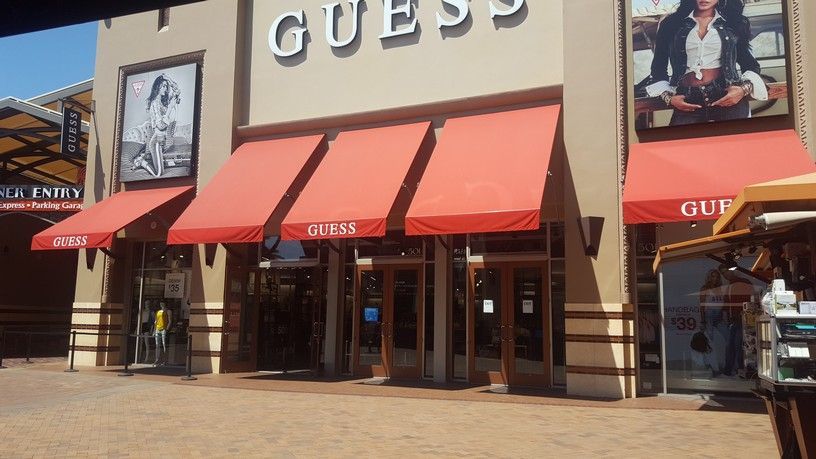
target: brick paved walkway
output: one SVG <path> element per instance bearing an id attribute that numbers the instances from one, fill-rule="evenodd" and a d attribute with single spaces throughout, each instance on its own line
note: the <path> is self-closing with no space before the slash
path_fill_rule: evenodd
<path id="1" fill-rule="evenodd" d="M 389 387 L 368 386 L 354 382 L 309 382 L 324 387 L 352 387 L 372 394 L 302 393 L 274 389 L 278 382 L 250 379 L 255 386 L 237 388 L 244 377 L 228 379 L 221 375 L 205 376 L 190 386 L 175 377 L 138 375 L 129 379 L 88 369 L 68 375 L 44 364 L 0 370 L 0 457 L 85 456 L 191 457 L 202 456 L 293 457 L 418 457 L 422 456 L 563 457 L 613 456 L 622 457 L 773 457 L 777 455 L 767 415 L 731 411 L 679 403 L 676 409 L 609 408 L 592 402 L 585 406 L 570 404 L 525 403 L 457 400 L 446 390 L 428 388 L 412 389 L 425 394 L 437 393 L 438 397 L 416 398 L 409 388 L 394 393 L 400 396 L 387 396 Z M 502 397 L 506 395 L 490 394 L 485 397 Z M 286 381 L 301 386 L 307 383 Z"/>

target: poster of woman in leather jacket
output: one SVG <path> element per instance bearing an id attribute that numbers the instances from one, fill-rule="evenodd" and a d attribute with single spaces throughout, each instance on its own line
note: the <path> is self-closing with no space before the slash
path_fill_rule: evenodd
<path id="1" fill-rule="evenodd" d="M 783 17 L 782 0 L 632 0 L 636 125 L 637 129 L 726 121 L 788 113 L 786 78 L 787 69 L 785 21 Z"/>

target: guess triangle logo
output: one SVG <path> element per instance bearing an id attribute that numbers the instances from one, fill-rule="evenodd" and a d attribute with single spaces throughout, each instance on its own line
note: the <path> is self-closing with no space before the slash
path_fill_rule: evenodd
<path id="1" fill-rule="evenodd" d="M 145 83 L 144 79 L 143 81 L 139 81 L 132 83 L 132 87 L 134 91 L 135 96 L 138 98 L 143 87 Z"/>
<path id="2" fill-rule="evenodd" d="M 658 6 L 661 0 L 652 0 L 652 3 L 655 5 L 653 6 Z"/>

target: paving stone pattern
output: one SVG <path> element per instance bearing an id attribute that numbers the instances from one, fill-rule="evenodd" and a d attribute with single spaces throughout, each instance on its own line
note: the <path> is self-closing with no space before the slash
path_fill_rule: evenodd
<path id="1" fill-rule="evenodd" d="M 123 377 L 86 370 L 72 374 L 29 367 L 0 369 L 0 457 L 262 457 L 561 457 L 776 457 L 777 453 L 767 415 L 716 410 L 618 408 L 422 398 L 398 396 L 310 393 L 215 386 L 216 376 L 206 385 L 181 383 L 177 377 Z"/>

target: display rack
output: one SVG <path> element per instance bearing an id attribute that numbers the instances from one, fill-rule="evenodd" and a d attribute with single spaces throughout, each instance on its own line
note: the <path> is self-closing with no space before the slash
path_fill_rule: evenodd
<path id="1" fill-rule="evenodd" d="M 758 332 L 759 376 L 764 380 L 778 385 L 795 386 L 807 386 L 816 387 L 816 315 L 792 314 L 775 316 L 763 315 L 757 319 Z"/>

